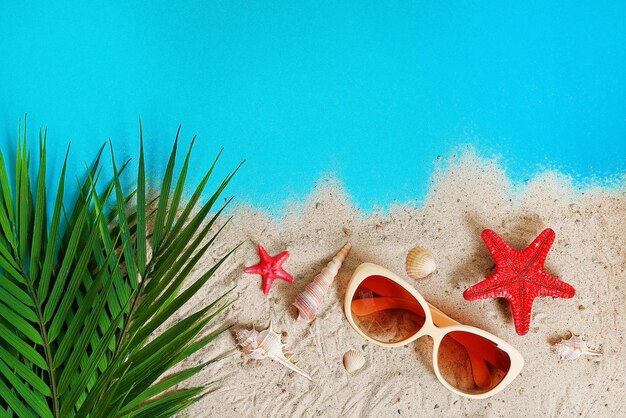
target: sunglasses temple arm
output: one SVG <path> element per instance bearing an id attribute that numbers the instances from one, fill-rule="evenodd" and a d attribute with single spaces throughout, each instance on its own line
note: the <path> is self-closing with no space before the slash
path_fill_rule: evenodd
<path id="1" fill-rule="evenodd" d="M 428 306 L 431 312 L 432 318 L 434 324 L 440 327 L 455 325 L 461 325 L 460 323 L 452 319 L 435 307 L 428 302 Z"/>
<path id="2" fill-rule="evenodd" d="M 428 306 L 430 309 L 433 321 L 437 326 L 443 327 L 453 325 L 460 325 L 460 323 L 450 318 L 442 312 L 437 308 L 427 302 Z M 388 286 L 383 285 L 379 283 L 374 282 L 366 284 L 361 282 L 362 286 L 386 298 L 393 299 L 400 302 L 403 298 L 398 298 L 394 297 L 394 293 L 392 289 Z M 381 304 L 378 308 L 385 309 L 389 308 L 382 308 Z M 414 303 L 419 303 L 416 299 Z"/>

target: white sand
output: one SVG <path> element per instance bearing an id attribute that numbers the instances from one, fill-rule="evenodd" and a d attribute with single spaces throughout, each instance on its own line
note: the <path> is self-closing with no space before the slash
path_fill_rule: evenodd
<path id="1" fill-rule="evenodd" d="M 626 412 L 626 352 L 624 348 L 626 328 L 626 192 L 623 186 L 611 192 L 604 189 L 575 190 L 567 180 L 553 173 L 544 174 L 520 188 L 514 188 L 498 165 L 469 155 L 451 162 L 449 168 L 436 175 L 426 201 L 420 206 L 392 206 L 387 213 L 365 216 L 353 207 L 339 185 L 333 181 L 321 182 L 306 202 L 295 205 L 282 219 L 274 219 L 251 208 L 238 208 L 220 243 L 204 262 L 207 267 L 240 240 L 246 243 L 206 286 L 203 292 L 187 304 L 185 311 L 196 310 L 235 284 L 238 298 L 226 317 L 240 325 L 265 327 L 273 319 L 275 329 L 286 332 L 287 348 L 297 354 L 300 367 L 312 374 L 312 383 L 271 360 L 246 362 L 239 353 L 207 368 L 190 383 L 201 384 L 223 378 L 222 387 L 185 411 L 190 416 L 234 417 L 243 416 L 451 416 L 491 416 L 514 417 L 541 416 L 623 416 Z M 342 304 L 345 286 L 355 266 L 366 261 L 378 263 L 404 276 L 405 255 L 415 245 L 430 247 L 440 265 L 436 273 L 421 281 L 408 280 L 433 304 L 460 322 L 486 329 L 511 343 L 523 354 L 526 364 L 521 374 L 506 390 L 487 400 L 471 400 L 452 394 L 439 383 L 432 370 L 432 343 L 428 337 L 401 348 L 383 348 L 362 339 L 351 328 L 343 315 Z M 546 262 L 546 270 L 577 288 L 574 299 L 536 298 L 529 334 L 519 337 L 515 332 L 508 302 L 495 299 L 467 303 L 462 296 L 463 290 L 489 275 L 494 264 L 479 235 L 484 228 L 492 228 L 516 248 L 524 248 L 546 227 L 552 227 L 558 235 Z M 326 297 L 319 316 L 311 325 L 297 321 L 293 298 L 348 240 L 354 247 Z M 261 277 L 242 273 L 243 267 L 258 263 L 256 244 L 263 244 L 272 255 L 286 249 L 292 254 L 284 266 L 297 280 L 292 284 L 277 280 L 266 298 L 260 290 Z M 561 362 L 548 346 L 570 330 L 583 336 L 593 348 L 604 350 L 604 357 Z M 182 363 L 187 367 L 234 348 L 234 336 L 225 333 L 214 345 Z M 363 352 L 367 359 L 366 367 L 350 376 L 342 366 L 342 354 L 352 347 Z"/>

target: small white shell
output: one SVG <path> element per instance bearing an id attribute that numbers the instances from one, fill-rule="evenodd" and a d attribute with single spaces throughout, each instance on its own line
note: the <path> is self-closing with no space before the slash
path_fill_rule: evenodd
<path id="1" fill-rule="evenodd" d="M 575 360 L 583 355 L 598 356 L 603 356 L 602 352 L 591 350 L 583 339 L 571 332 L 571 337 L 568 339 L 563 339 L 555 344 L 551 345 L 551 349 L 559 355 L 561 359 L 568 360 Z"/>
<path id="2" fill-rule="evenodd" d="M 406 259 L 406 269 L 407 273 L 411 278 L 418 279 L 424 278 L 436 270 L 437 267 L 432 254 L 428 249 L 421 247 L 415 247 L 408 252 Z"/>
<path id="3" fill-rule="evenodd" d="M 345 368 L 349 373 L 353 373 L 363 367 L 365 363 L 365 359 L 363 355 L 359 352 L 353 349 L 351 349 L 344 354 L 343 359 L 343 363 Z"/>

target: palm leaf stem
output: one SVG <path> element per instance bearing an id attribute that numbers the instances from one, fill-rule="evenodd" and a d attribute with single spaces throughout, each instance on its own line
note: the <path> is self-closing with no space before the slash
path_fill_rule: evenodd
<path id="1" fill-rule="evenodd" d="M 35 308 L 37 317 L 37 324 L 42 336 L 45 360 L 47 364 L 50 381 L 51 396 L 53 404 L 53 415 L 56 417 L 60 417 L 59 399 L 56 385 L 55 370 L 53 364 L 53 357 L 51 351 L 51 346 L 49 340 L 42 310 L 40 302 L 34 287 L 29 278 L 24 272 L 23 265 L 17 260 L 20 268 L 20 272 L 26 284 L 35 304 Z"/>

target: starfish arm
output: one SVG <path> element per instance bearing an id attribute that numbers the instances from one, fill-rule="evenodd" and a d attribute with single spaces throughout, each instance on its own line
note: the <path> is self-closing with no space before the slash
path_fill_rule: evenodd
<path id="1" fill-rule="evenodd" d="M 530 327 L 532 306 L 535 296 L 532 292 L 525 291 L 517 293 L 516 297 L 506 299 L 510 302 L 516 333 L 521 336 L 527 334 Z"/>
<path id="2" fill-rule="evenodd" d="M 539 268 L 543 268 L 543 265 L 547 257 L 549 251 L 555 239 L 555 233 L 551 228 L 546 228 L 537 237 L 521 254 L 524 261 L 523 263 L 526 269 Z"/>
<path id="3" fill-rule="evenodd" d="M 289 256 L 289 252 L 288 251 L 284 251 L 274 257 L 275 262 L 277 266 L 281 266 L 286 260 Z"/>
<path id="4" fill-rule="evenodd" d="M 250 274 L 261 274 L 262 270 L 262 266 L 260 264 L 256 264 L 258 265 L 251 266 L 244 269 L 244 272 Z"/>
<path id="5" fill-rule="evenodd" d="M 288 273 L 282 269 L 279 269 L 281 270 L 276 271 L 275 275 L 276 277 L 289 282 L 293 282 L 293 277 Z"/>
<path id="6" fill-rule="evenodd" d="M 260 265 L 261 264 L 271 261 L 272 258 L 271 257 L 267 252 L 263 246 L 259 245 L 258 247 L 258 251 L 261 261 Z"/>
<path id="7" fill-rule="evenodd" d="M 481 235 L 484 242 L 491 254 L 497 266 L 501 268 L 510 268 L 510 262 L 518 257 L 519 257 L 519 252 L 510 247 L 497 233 L 489 229 L 485 229 Z"/>
<path id="8" fill-rule="evenodd" d="M 463 296 L 465 300 L 472 301 L 482 299 L 505 296 L 505 292 L 504 292 L 497 273 L 463 291 Z"/>
<path id="9" fill-rule="evenodd" d="M 267 296 L 270 290 L 274 278 L 270 276 L 263 276 L 262 287 L 263 293 Z"/>
<path id="10" fill-rule="evenodd" d="M 572 286 L 567 283 L 556 278 L 546 273 L 541 273 L 537 275 L 539 287 L 537 291 L 537 296 L 546 296 L 562 298 L 572 298 L 575 294 L 575 290 Z"/>

